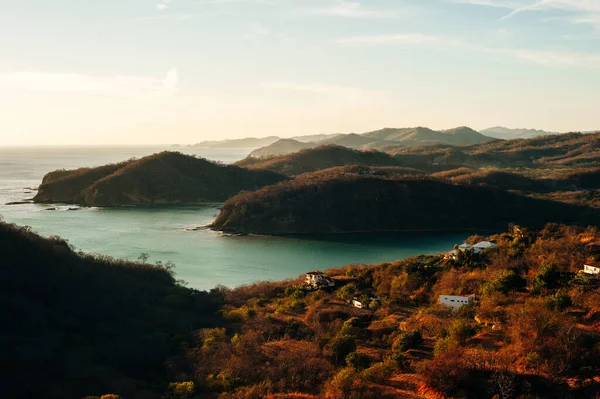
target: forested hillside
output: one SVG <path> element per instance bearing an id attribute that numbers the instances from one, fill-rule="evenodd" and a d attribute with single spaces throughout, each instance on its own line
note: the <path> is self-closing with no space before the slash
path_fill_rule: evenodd
<path id="1" fill-rule="evenodd" d="M 288 178 L 269 171 L 252 171 L 234 166 L 222 165 L 206 160 L 174 152 L 164 152 L 136 160 L 114 165 L 68 171 L 52 172 L 45 177 L 34 200 L 38 202 L 53 202 L 76 203 L 88 206 L 138 205 L 175 205 L 222 201 L 243 190 L 253 190 Z"/>
<path id="2" fill-rule="evenodd" d="M 534 198 L 489 186 L 453 184 L 425 177 L 382 176 L 348 172 L 342 175 L 325 171 L 300 176 L 293 180 L 250 192 L 241 193 L 225 202 L 219 215 L 212 225 L 215 229 L 232 233 L 287 234 L 305 234 L 429 230 L 474 229 L 495 229 L 512 222 L 532 226 L 540 226 L 548 221 L 600 225 L 600 209 Z"/>
<path id="3" fill-rule="evenodd" d="M 3 321 L 0 333 L 0 368 L 3 372 L 1 393 L 3 398 L 44 398 L 67 399 L 109 393 L 119 393 L 127 398 L 157 398 L 164 393 L 172 376 L 165 363 L 168 358 L 177 354 L 182 344 L 190 340 L 194 330 L 215 325 L 219 319 L 216 313 L 223 297 L 216 291 L 209 293 L 189 289 L 176 282 L 169 264 L 149 265 L 143 259 L 139 262 L 128 262 L 73 252 L 66 241 L 56 237 L 42 238 L 25 228 L 0 222 L 0 285 L 0 312 Z"/>

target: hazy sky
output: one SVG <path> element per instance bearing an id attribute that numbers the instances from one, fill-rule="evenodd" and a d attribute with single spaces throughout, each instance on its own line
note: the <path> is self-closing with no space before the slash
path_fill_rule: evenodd
<path id="1" fill-rule="evenodd" d="M 559 131 L 600 129 L 600 0 L 300 0 L 2 0 L 0 19 L 0 145 L 75 144 L 193 143 L 207 139 L 344 132 L 362 132 L 385 127 L 427 126 L 441 129 L 464 125 L 479 129 L 496 125 L 537 128 Z"/>

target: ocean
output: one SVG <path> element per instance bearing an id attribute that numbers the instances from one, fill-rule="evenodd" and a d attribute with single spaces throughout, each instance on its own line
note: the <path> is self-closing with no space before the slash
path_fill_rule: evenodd
<path id="1" fill-rule="evenodd" d="M 367 264 L 391 261 L 421 254 L 433 254 L 451 250 L 455 243 L 461 243 L 469 235 L 465 233 L 431 233 L 359 234 L 300 237 L 229 236 L 205 229 L 194 230 L 210 223 L 219 212 L 219 205 L 184 207 L 163 207 L 81 208 L 70 205 L 24 204 L 12 205 L 5 204 L 31 198 L 36 194 L 31 188 L 37 187 L 46 173 L 58 169 L 69 169 L 87 166 L 97 166 L 143 156 L 166 150 L 175 150 L 225 163 L 232 163 L 245 157 L 251 151 L 246 149 L 208 149 L 189 147 L 171 148 L 165 147 L 130 146 L 126 147 L 46 147 L 0 148 L 0 216 L 7 222 L 30 226 L 32 230 L 44 236 L 56 235 L 66 239 L 79 250 L 135 261 L 142 253 L 149 254 L 149 261 L 174 262 L 177 276 L 191 287 L 199 289 L 210 289 L 220 284 L 231 287 L 261 281 L 294 278 L 307 271 L 361 263 Z"/>

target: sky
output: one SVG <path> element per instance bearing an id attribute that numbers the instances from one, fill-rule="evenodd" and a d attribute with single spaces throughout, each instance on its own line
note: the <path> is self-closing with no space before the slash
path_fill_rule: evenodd
<path id="1" fill-rule="evenodd" d="M 283 137 L 323 133 L 365 132 L 382 128 L 425 126 L 438 130 L 466 125 L 478 130 L 497 125 L 558 131 L 584 131 L 600 129 L 600 0 L 135 0 L 0 0 L 0 145 L 191 144 L 206 140 L 277 135 Z"/>

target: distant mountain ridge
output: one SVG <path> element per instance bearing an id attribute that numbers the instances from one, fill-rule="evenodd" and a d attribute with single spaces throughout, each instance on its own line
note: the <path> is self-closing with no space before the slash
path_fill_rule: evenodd
<path id="1" fill-rule="evenodd" d="M 278 136 L 270 136 L 262 138 L 254 138 L 254 137 L 238 139 L 230 139 L 218 141 L 205 141 L 195 144 L 194 147 L 207 148 L 256 148 L 268 146 L 278 141 L 282 140 L 282 138 Z M 324 140 L 338 136 L 338 134 L 316 134 L 314 135 L 298 136 L 287 139 L 305 143 Z"/>
<path id="2" fill-rule="evenodd" d="M 541 136 L 552 135 L 560 134 L 561 133 L 541 130 L 537 129 L 515 128 L 508 128 L 500 126 L 497 126 L 482 130 L 478 132 L 484 135 L 499 139 L 507 140 L 520 138 L 524 139 L 537 137 Z"/>
<path id="3" fill-rule="evenodd" d="M 406 128 L 386 128 L 361 134 L 353 133 L 335 135 L 323 140 L 306 142 L 295 139 L 281 139 L 250 153 L 251 157 L 260 158 L 284 155 L 306 149 L 318 147 L 324 145 L 334 145 L 361 150 L 372 150 L 389 151 L 397 148 L 428 145 L 440 145 L 467 146 L 481 143 L 495 139 L 477 132 L 470 128 L 464 126 L 453 129 L 438 131 L 424 127 Z"/>

